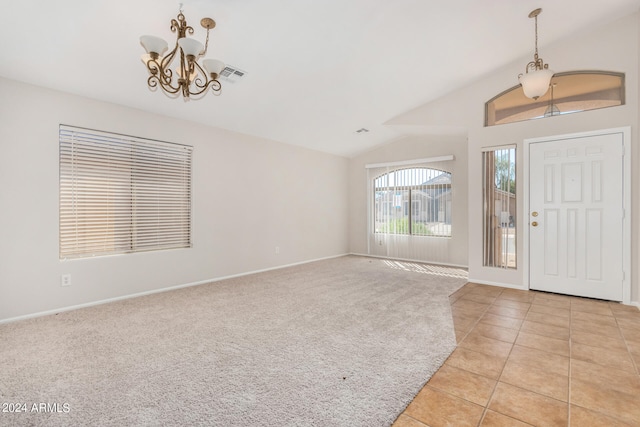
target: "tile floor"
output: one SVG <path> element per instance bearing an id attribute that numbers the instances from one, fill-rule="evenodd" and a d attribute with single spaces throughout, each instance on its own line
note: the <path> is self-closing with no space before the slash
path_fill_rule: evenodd
<path id="1" fill-rule="evenodd" d="M 487 426 L 640 426 L 640 309 L 615 303 L 530 291 L 514 290 L 469 283 L 450 297 L 458 347 L 394 423 L 394 427 Z"/>

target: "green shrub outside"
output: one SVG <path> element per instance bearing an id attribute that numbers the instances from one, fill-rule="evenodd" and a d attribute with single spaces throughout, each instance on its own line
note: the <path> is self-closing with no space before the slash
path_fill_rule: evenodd
<path id="1" fill-rule="evenodd" d="M 409 222 L 408 218 L 399 218 L 390 220 L 383 224 L 379 228 L 379 232 L 391 234 L 409 234 Z M 411 234 L 418 235 L 431 235 L 433 234 L 429 228 L 423 223 L 418 223 L 414 222 L 412 225 Z"/>

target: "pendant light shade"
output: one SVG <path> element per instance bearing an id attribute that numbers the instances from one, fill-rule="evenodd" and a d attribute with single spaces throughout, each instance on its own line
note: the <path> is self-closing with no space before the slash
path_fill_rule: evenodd
<path id="1" fill-rule="evenodd" d="M 208 74 L 213 78 L 217 78 L 225 67 L 225 65 L 222 61 L 215 59 L 207 59 L 203 61 L 203 65 Z"/>
<path id="2" fill-rule="evenodd" d="M 542 69 L 533 71 L 520 75 L 519 80 L 522 86 L 525 96 L 526 96 L 535 100 L 544 95 L 548 90 L 552 76 L 554 75 L 554 71 L 547 69 Z"/>
<path id="3" fill-rule="evenodd" d="M 188 56 L 194 56 L 196 59 L 202 53 L 204 49 L 204 45 L 198 41 L 194 39 L 184 37 L 179 39 L 178 43 L 184 54 Z"/>
<path id="4" fill-rule="evenodd" d="M 168 49 L 168 45 L 166 41 L 159 37 L 148 35 L 144 35 L 140 37 L 140 41 L 142 45 L 145 49 L 148 54 L 156 54 L 160 56 Z"/>

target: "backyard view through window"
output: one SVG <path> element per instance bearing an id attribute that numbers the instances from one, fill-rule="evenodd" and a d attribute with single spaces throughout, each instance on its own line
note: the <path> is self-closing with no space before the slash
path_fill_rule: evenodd
<path id="1" fill-rule="evenodd" d="M 451 237 L 451 173 L 440 170 L 421 167 L 392 170 L 374 179 L 374 233 L 399 234 L 420 236 Z"/>
<path id="2" fill-rule="evenodd" d="M 507 268 L 516 268 L 516 188 L 515 147 L 510 146 L 488 149 L 483 152 L 483 203 L 484 209 L 483 250 L 484 266 Z"/>

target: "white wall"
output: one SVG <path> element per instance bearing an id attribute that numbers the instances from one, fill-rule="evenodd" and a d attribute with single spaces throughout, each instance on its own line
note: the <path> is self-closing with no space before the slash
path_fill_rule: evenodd
<path id="1" fill-rule="evenodd" d="M 454 154 L 455 160 L 439 163 L 433 163 L 428 166 L 450 171 L 452 175 L 452 238 L 432 238 L 431 249 L 426 252 L 429 262 L 433 262 L 463 266 L 467 266 L 467 196 L 467 135 L 413 135 L 375 149 L 351 159 L 349 169 L 349 235 L 350 249 L 352 253 L 367 254 L 367 214 L 367 171 L 364 165 L 380 163 L 420 159 Z M 374 246 L 371 254 L 386 254 L 385 248 Z M 401 249 L 398 258 L 413 258 L 409 256 L 404 256 Z"/>
<path id="2" fill-rule="evenodd" d="M 0 79 L 0 252 L 0 321 L 22 316 L 190 283 L 348 253 L 348 159 L 165 117 L 7 80 Z M 65 124 L 194 145 L 193 182 L 193 248 L 67 261 L 58 260 L 58 124 Z M 72 286 L 60 287 L 60 274 L 71 273 Z"/>
<path id="3" fill-rule="evenodd" d="M 519 266 L 517 270 L 509 271 L 482 266 L 482 230 L 481 147 L 518 143 L 518 162 L 522 163 L 523 139 L 621 127 L 631 126 L 632 184 L 632 245 L 631 300 L 637 302 L 640 297 L 639 272 L 638 268 L 640 257 L 638 242 L 640 238 L 640 194 L 638 189 L 640 161 L 638 144 L 639 114 L 638 102 L 639 96 L 638 74 L 640 51 L 639 35 L 640 15 L 635 13 L 620 20 L 573 36 L 552 45 L 540 45 L 540 54 L 556 72 L 587 69 L 618 71 L 626 73 L 626 105 L 622 106 L 538 120 L 488 127 L 484 127 L 484 103 L 500 92 L 517 84 L 517 75 L 524 71 L 524 66 L 531 58 L 525 57 L 464 88 L 400 116 L 390 123 L 396 125 L 413 125 L 441 127 L 461 127 L 468 130 L 469 214 L 469 280 L 524 287 L 527 281 L 523 267 L 523 234 L 527 218 L 523 214 L 523 196 L 518 199 L 518 240 Z M 522 168 L 518 168 L 518 195 L 524 195 Z"/>

